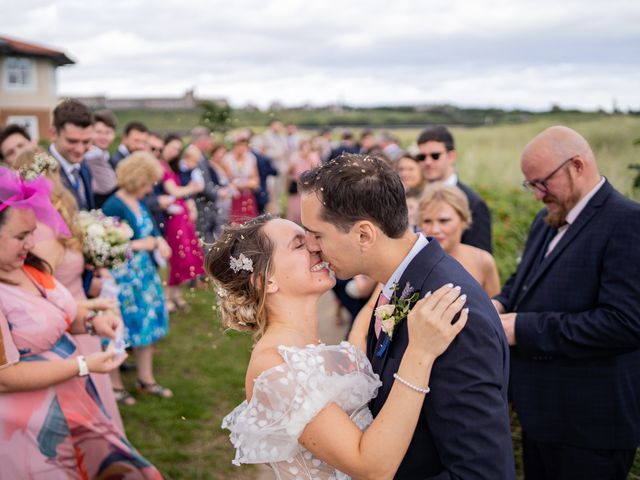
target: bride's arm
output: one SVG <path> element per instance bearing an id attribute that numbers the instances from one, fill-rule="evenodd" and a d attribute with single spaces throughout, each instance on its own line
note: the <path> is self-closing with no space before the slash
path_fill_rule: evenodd
<path id="1" fill-rule="evenodd" d="M 362 432 L 336 404 L 331 404 L 320 412 L 306 427 L 299 439 L 300 443 L 317 457 L 356 479 L 389 479 L 393 477 L 405 454 L 414 432 L 423 403 L 430 400 L 421 393 L 396 381 L 380 413 L 366 431 Z M 453 339 L 463 328 L 467 319 L 467 309 L 462 311 L 459 321 L 451 326 L 451 320 L 463 307 L 465 300 L 458 290 L 446 286 L 418 302 L 408 317 L 409 343 L 399 367 L 398 376 L 410 383 L 423 388 L 427 386 L 432 367 L 437 357 L 444 352 Z"/>

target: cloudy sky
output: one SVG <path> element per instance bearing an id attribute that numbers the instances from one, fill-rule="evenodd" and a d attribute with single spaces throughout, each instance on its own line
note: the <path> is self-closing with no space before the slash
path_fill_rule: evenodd
<path id="1" fill-rule="evenodd" d="M 620 108 L 640 109 L 640 0 L 331 0 L 19 0 L 1 0 L 0 34 L 43 43 L 63 50 L 78 63 L 58 70 L 59 88 L 62 95 L 104 94 L 115 97 L 144 96 L 178 96 L 193 87 L 199 97 L 226 97 L 235 107 L 250 103 L 265 107 L 275 100 L 287 105 L 343 103 L 357 105 L 451 103 L 463 106 L 488 106 L 548 109 L 552 104 L 586 109 L 611 108 L 614 100 Z"/>

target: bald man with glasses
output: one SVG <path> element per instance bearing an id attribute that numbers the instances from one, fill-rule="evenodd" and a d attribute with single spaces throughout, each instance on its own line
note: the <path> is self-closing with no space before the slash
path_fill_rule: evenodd
<path id="1" fill-rule="evenodd" d="M 523 183 L 544 205 L 532 224 L 520 264 L 494 301 L 511 348 L 510 396 L 523 428 L 523 452 L 525 479 L 625 479 L 632 465 L 640 434 L 640 205 L 622 196 L 599 172 L 593 152 L 585 139 L 570 128 L 556 126 L 544 131 L 528 143 L 521 157 L 521 166 L 525 179 Z"/>
<path id="2" fill-rule="evenodd" d="M 418 137 L 417 142 L 419 152 L 415 157 L 422 167 L 423 174 L 427 182 L 441 182 L 447 185 L 456 186 L 464 192 L 468 200 L 471 211 L 472 223 L 471 227 L 464 232 L 461 239 L 462 243 L 480 248 L 492 254 L 491 215 L 486 203 L 479 195 L 468 186 L 460 181 L 455 170 L 455 166 L 457 158 L 453 136 L 445 126 L 435 126 L 423 130 Z"/>

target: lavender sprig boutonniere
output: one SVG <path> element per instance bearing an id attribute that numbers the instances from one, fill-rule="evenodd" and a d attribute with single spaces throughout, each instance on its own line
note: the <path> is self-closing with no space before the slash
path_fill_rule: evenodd
<path id="1" fill-rule="evenodd" d="M 412 306 L 419 299 L 419 293 L 414 291 L 414 288 L 407 282 L 399 297 L 397 294 L 398 284 L 394 285 L 389 304 L 378 306 L 374 313 L 375 318 L 381 321 L 382 330 L 387 335 L 384 339 L 376 355 L 381 358 L 388 347 L 392 339 L 395 328 L 408 314 Z"/>

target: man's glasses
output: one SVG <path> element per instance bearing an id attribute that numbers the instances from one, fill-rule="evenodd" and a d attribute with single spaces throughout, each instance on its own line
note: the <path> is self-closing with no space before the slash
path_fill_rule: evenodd
<path id="1" fill-rule="evenodd" d="M 442 155 L 446 153 L 447 152 L 436 152 L 432 153 L 420 153 L 416 155 L 415 156 L 416 161 L 420 162 L 424 161 L 428 158 L 430 157 L 431 158 L 435 161 L 439 160 L 439 159 Z"/>
<path id="2" fill-rule="evenodd" d="M 531 181 L 525 180 L 521 183 L 526 189 L 535 194 L 537 190 L 538 191 L 546 195 L 548 192 L 548 181 L 559 171 L 568 163 L 574 159 L 575 155 L 560 164 L 559 166 L 543 179 L 539 180 L 533 180 Z"/>

